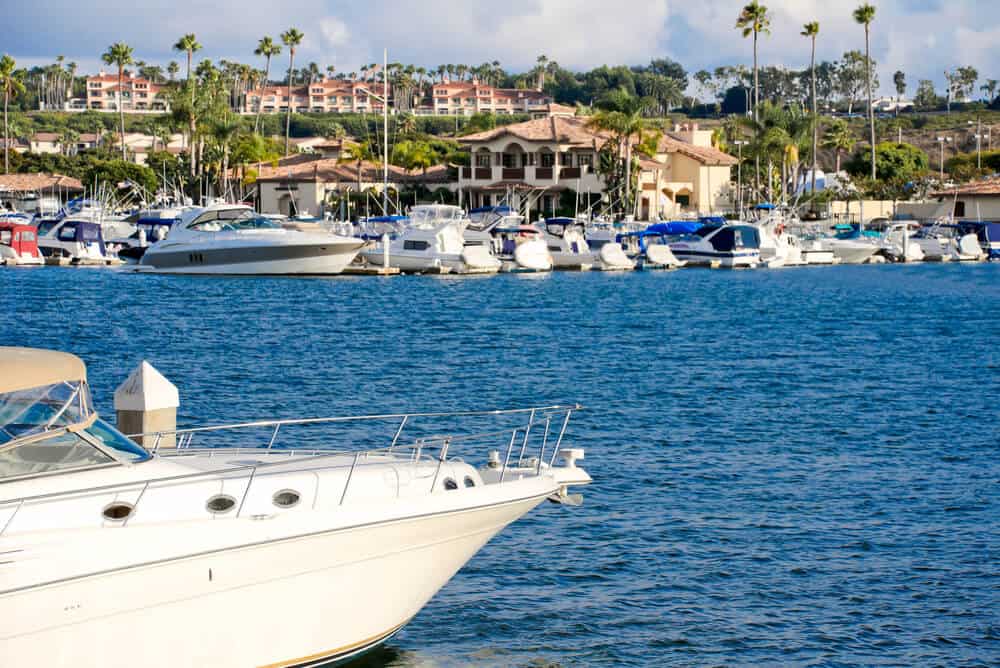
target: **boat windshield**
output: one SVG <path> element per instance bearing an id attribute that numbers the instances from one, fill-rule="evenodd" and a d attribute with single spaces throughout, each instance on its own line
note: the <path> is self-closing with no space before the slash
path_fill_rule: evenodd
<path id="1" fill-rule="evenodd" d="M 63 469 L 112 463 L 116 461 L 141 461 L 151 458 L 147 452 L 94 414 L 86 382 L 68 381 L 35 388 L 0 394 L 0 478 L 36 474 Z M 71 426 L 74 431 L 63 431 Z"/>

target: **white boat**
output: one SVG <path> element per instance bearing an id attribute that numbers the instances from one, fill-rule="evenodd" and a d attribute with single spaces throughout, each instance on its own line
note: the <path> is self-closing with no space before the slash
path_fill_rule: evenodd
<path id="1" fill-rule="evenodd" d="M 734 225 L 713 223 L 705 225 L 696 231 L 670 244 L 670 249 L 677 258 L 691 265 L 714 266 L 729 268 L 749 268 L 758 266 L 760 262 L 760 241 L 758 229 L 753 225 L 740 224 Z"/>
<path id="2" fill-rule="evenodd" d="M 568 489 L 592 481 L 578 463 L 584 451 L 561 446 L 573 406 L 479 413 L 402 415 L 263 422 L 147 435 L 157 443 L 176 438 L 177 449 L 144 449 L 99 418 L 92 408 L 83 363 L 72 355 L 20 348 L 0 348 L 0 618 L 0 655 L 5 666 L 133 668 L 315 666 L 354 657 L 386 641 L 407 624 L 435 594 L 491 537 L 547 499 L 577 506 L 581 497 Z M 410 440 L 403 429 L 416 422 L 419 429 L 476 425 L 474 434 Z M 389 426 L 377 450 L 335 450 L 353 443 L 356 436 L 380 424 Z M 473 442 L 490 449 L 478 467 L 454 455 Z M 324 447 L 315 452 L 280 447 L 303 440 Z"/>
<path id="3" fill-rule="evenodd" d="M 980 261 L 986 259 L 987 255 L 980 242 L 979 232 L 983 225 L 973 223 L 961 224 L 955 224 L 948 221 L 937 221 L 910 238 L 910 242 L 918 245 L 923 253 L 925 261 L 936 261 L 940 262 L 955 261 Z"/>
<path id="4" fill-rule="evenodd" d="M 464 233 L 469 221 L 463 210 L 457 206 L 443 205 L 417 205 L 410 210 L 406 226 L 388 242 L 388 250 L 382 240 L 362 251 L 362 255 L 372 265 L 383 266 L 388 258 L 389 267 L 396 267 L 407 273 L 443 273 L 480 274 L 497 273 L 501 268 L 502 262 L 492 255 L 489 245 L 466 243 Z"/>
<path id="5" fill-rule="evenodd" d="M 574 270 L 587 271 L 594 267 L 596 260 L 594 254 L 591 250 L 586 239 L 584 224 L 573 218 L 555 217 L 544 220 L 544 237 L 553 261 L 553 268 L 559 270 Z"/>
<path id="6" fill-rule="evenodd" d="M 920 262 L 925 259 L 925 255 L 920 245 L 913 236 L 919 225 L 915 223 L 905 222 L 889 223 L 882 237 L 881 248 L 883 253 L 893 261 L 898 262 Z"/>
<path id="7" fill-rule="evenodd" d="M 252 275 L 328 275 L 341 273 L 357 254 L 363 244 L 362 240 L 334 235 L 326 232 L 306 232 L 287 229 L 256 213 L 248 206 L 231 204 L 216 204 L 203 208 L 195 208 L 184 212 L 179 222 L 173 224 L 167 238 L 151 246 L 144 254 L 136 267 L 138 271 L 158 273 Z"/>
<path id="8" fill-rule="evenodd" d="M 70 215 L 49 226 L 45 232 L 39 226 L 38 244 L 40 252 L 45 256 L 47 263 L 83 265 L 105 265 L 118 264 L 122 262 L 106 247 L 101 224 L 86 216 Z"/>
<path id="9" fill-rule="evenodd" d="M 824 236 L 817 239 L 820 249 L 832 252 L 838 263 L 843 264 L 863 264 L 871 261 L 880 250 L 877 238 L 865 236 L 858 227 L 848 224 L 837 224 L 833 230 L 834 236 Z"/>
<path id="10" fill-rule="evenodd" d="M 489 234 L 492 254 L 502 262 L 502 272 L 547 272 L 553 270 L 554 262 L 542 231 L 534 226 L 525 224 L 523 217 L 516 214 L 507 206 L 474 208 L 470 213 L 470 221 L 464 234 L 467 244 L 481 245 Z"/>

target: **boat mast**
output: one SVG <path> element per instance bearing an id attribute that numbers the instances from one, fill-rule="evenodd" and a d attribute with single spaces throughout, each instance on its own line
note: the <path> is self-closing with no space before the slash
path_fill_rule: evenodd
<path id="1" fill-rule="evenodd" d="M 383 195 L 382 199 L 383 211 L 383 215 L 389 216 L 388 203 L 388 162 L 389 158 L 388 139 L 388 111 L 389 101 L 388 82 L 387 59 L 387 47 L 384 51 L 383 74 L 383 133 L 384 153 L 383 157 L 384 161 L 383 168 Z"/>

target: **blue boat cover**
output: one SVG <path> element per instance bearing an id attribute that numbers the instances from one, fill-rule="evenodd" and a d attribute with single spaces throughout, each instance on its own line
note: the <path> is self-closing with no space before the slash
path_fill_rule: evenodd
<path id="1" fill-rule="evenodd" d="M 769 211 L 777 208 L 773 204 L 764 202 L 766 203 L 761 203 L 755 206 L 755 210 L 765 210 Z"/>
<path id="2" fill-rule="evenodd" d="M 725 217 L 720 215 L 715 215 L 713 216 L 703 216 L 699 217 L 699 222 L 706 224 L 724 224 L 727 222 Z"/>
<path id="3" fill-rule="evenodd" d="M 364 222 L 375 223 L 393 223 L 406 220 L 408 216 L 396 215 L 389 215 L 387 216 L 377 216 L 366 218 Z M 316 220 L 321 220 L 317 218 Z"/>
<path id="4" fill-rule="evenodd" d="M 703 227 L 703 223 L 695 221 L 673 221 L 665 223 L 657 223 L 646 228 L 646 232 L 665 235 L 675 235 L 690 234 L 695 232 Z"/>
<path id="5" fill-rule="evenodd" d="M 512 208 L 505 206 L 485 206 L 470 210 L 469 214 L 488 213 L 496 213 L 502 215 L 506 215 L 512 213 Z"/>

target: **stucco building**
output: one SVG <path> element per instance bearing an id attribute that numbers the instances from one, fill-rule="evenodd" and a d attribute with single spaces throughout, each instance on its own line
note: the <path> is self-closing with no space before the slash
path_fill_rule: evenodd
<path id="1" fill-rule="evenodd" d="M 117 74 L 108 74 L 102 72 L 97 76 L 88 77 L 86 85 L 87 94 L 86 101 L 86 109 L 102 111 L 118 111 L 120 102 L 123 111 L 130 113 L 165 113 L 170 111 L 169 106 L 162 93 L 166 87 L 143 78 L 135 76 L 131 73 L 126 73 L 119 88 Z M 66 107 L 70 110 L 70 102 Z"/>

